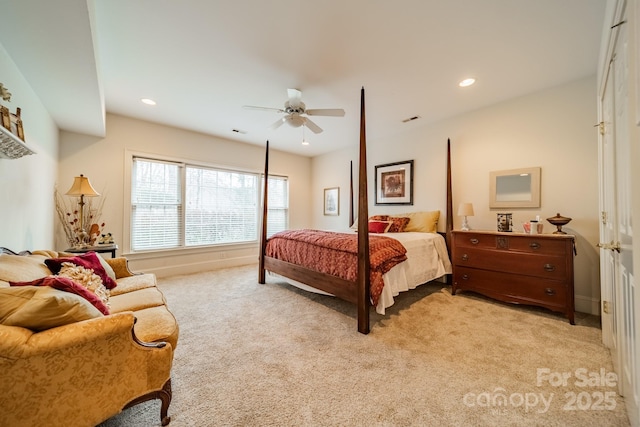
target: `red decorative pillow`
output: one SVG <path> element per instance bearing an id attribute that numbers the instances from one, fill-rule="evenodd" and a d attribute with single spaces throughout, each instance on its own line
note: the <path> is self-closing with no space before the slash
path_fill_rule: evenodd
<path id="1" fill-rule="evenodd" d="M 389 232 L 403 232 L 405 229 L 410 220 L 410 218 L 406 217 L 389 217 L 389 221 L 393 222 L 392 223 L 388 231 Z"/>
<path id="2" fill-rule="evenodd" d="M 386 233 L 391 225 L 391 221 L 369 221 L 368 224 L 368 228 L 370 233 Z"/>
<path id="3" fill-rule="evenodd" d="M 97 295 L 93 293 L 83 286 L 66 277 L 52 276 L 48 276 L 29 282 L 10 282 L 10 286 L 48 286 L 60 290 L 78 295 L 86 299 L 104 315 L 110 315 L 109 309 L 101 300 Z"/>
<path id="4" fill-rule="evenodd" d="M 78 266 L 93 270 L 93 272 L 101 278 L 105 287 L 110 290 L 116 287 L 117 285 L 116 281 L 109 276 L 99 260 L 99 255 L 92 251 L 73 257 L 53 258 L 45 259 L 45 263 L 50 270 L 55 274 L 58 274 L 64 262 L 69 262 Z"/>

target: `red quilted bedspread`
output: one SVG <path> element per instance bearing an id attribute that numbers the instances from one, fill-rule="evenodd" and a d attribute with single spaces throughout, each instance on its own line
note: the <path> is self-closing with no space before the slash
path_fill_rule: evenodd
<path id="1" fill-rule="evenodd" d="M 265 255 L 284 261 L 352 281 L 357 280 L 357 257 L 358 251 L 357 234 L 340 233 L 325 231 L 304 229 L 279 232 L 273 235 L 268 241 Z M 372 304 L 376 306 L 384 285 L 382 276 L 396 265 L 407 259 L 405 247 L 397 240 L 381 236 L 369 236 L 371 272 L 370 270 L 370 289 Z"/>

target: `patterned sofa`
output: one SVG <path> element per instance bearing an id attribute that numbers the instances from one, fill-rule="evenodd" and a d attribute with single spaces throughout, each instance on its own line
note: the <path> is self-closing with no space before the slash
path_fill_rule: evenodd
<path id="1" fill-rule="evenodd" d="M 169 424 L 168 409 L 171 399 L 171 369 L 178 338 L 178 323 L 167 307 L 164 296 L 156 286 L 156 279 L 154 274 L 131 274 L 125 258 L 105 259 L 93 252 L 81 255 L 48 251 L 16 254 L 0 247 L 0 427 L 41 426 L 73 426 L 92 427 L 119 413 L 125 408 L 147 400 L 161 399 L 160 420 L 163 426 Z"/>

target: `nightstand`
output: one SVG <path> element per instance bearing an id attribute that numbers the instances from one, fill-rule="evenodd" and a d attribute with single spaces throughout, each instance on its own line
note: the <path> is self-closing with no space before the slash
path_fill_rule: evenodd
<path id="1" fill-rule="evenodd" d="M 564 313 L 571 323 L 574 324 L 574 272 L 573 268 L 574 246 L 574 236 L 549 234 L 532 235 L 520 233 L 481 231 L 453 231 L 452 254 L 453 275 L 452 288 L 453 296 L 458 291 L 473 291 L 504 302 L 540 306 L 556 312 Z"/>
<path id="2" fill-rule="evenodd" d="M 103 245 L 99 245 L 91 246 L 84 248 L 73 248 L 65 249 L 65 252 L 74 253 L 85 253 L 91 251 L 99 253 L 110 253 L 112 258 L 116 258 L 116 252 L 118 248 L 117 244 L 105 244 Z"/>

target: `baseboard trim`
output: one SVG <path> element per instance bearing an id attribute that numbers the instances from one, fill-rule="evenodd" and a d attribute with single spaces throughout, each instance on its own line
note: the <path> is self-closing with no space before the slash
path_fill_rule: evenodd
<path id="1" fill-rule="evenodd" d="M 575 311 L 583 313 L 586 313 L 598 316 L 600 316 L 600 300 L 589 297 L 579 295 L 575 295 L 574 299 L 575 303 Z"/>
<path id="2" fill-rule="evenodd" d="M 244 256 L 242 257 L 208 260 L 200 262 L 186 263 L 150 268 L 145 268 L 145 272 L 153 273 L 159 278 L 185 274 L 192 274 L 201 272 L 252 264 L 257 264 L 256 256 Z"/>

